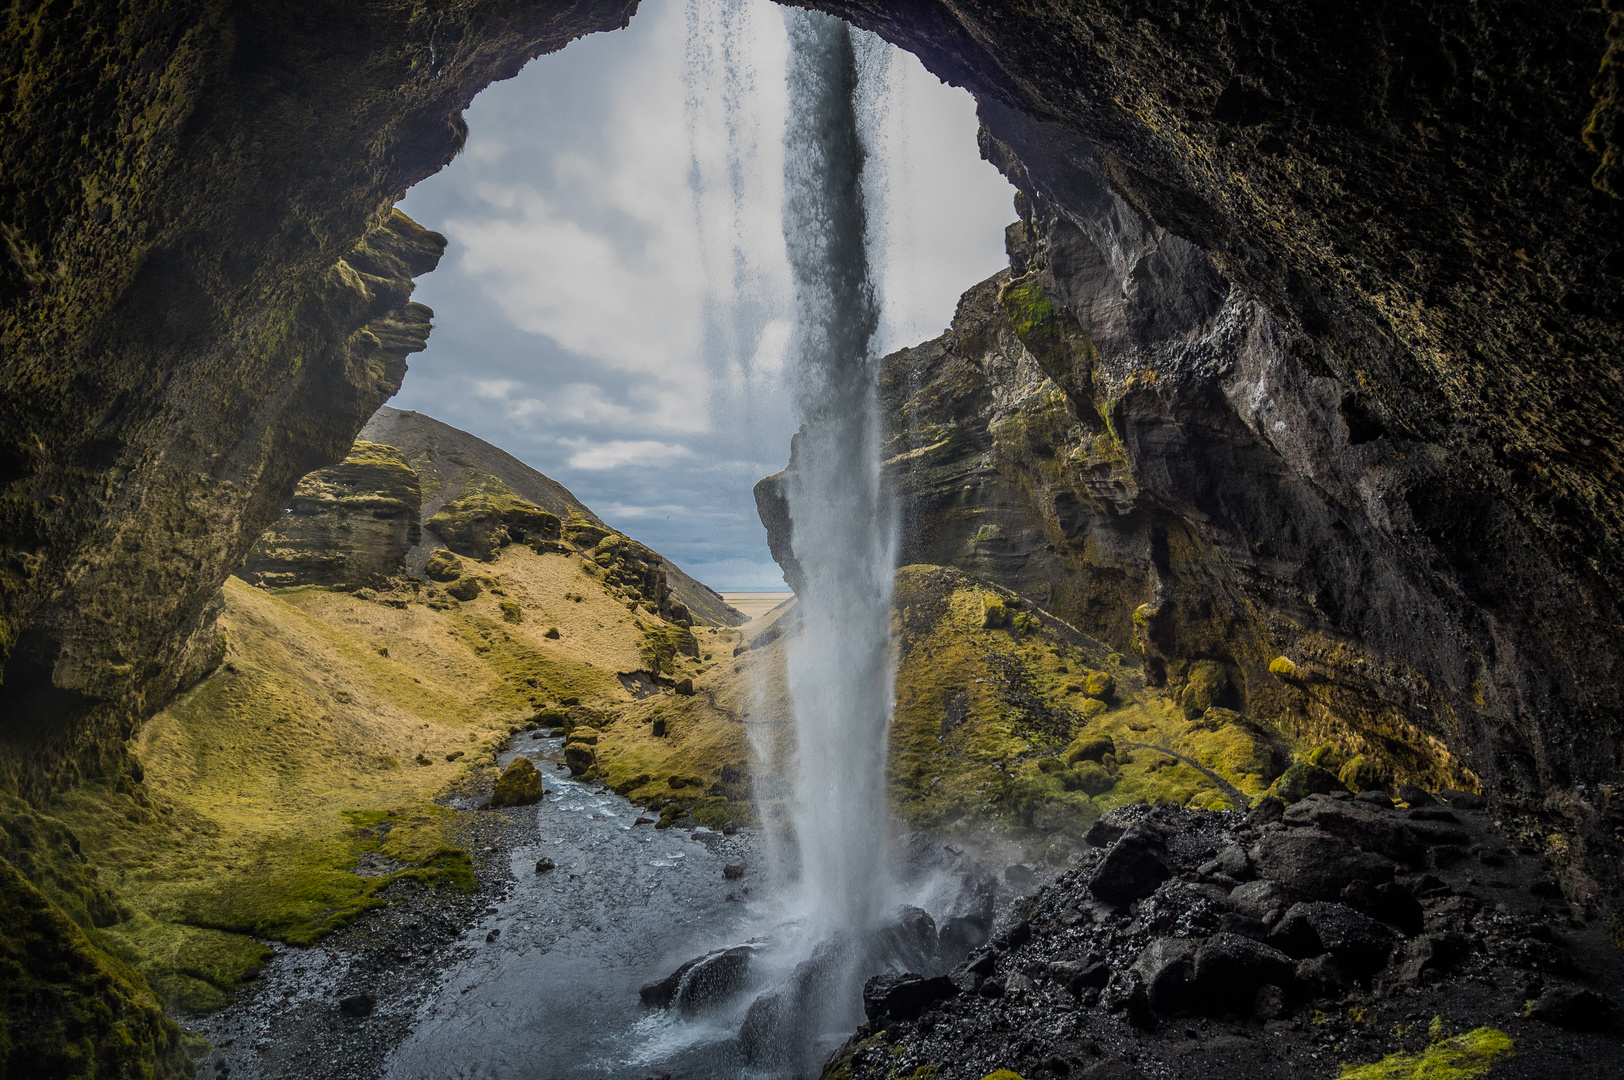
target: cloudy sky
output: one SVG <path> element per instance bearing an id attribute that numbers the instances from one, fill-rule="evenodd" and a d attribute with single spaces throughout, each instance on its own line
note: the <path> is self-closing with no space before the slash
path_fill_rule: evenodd
<path id="1" fill-rule="evenodd" d="M 782 356 L 788 338 L 789 282 L 780 223 L 785 40 L 782 9 L 766 0 L 646 0 L 627 30 L 585 38 L 483 92 L 468 111 L 468 147 L 449 167 L 411 190 L 401 208 L 450 240 L 439 269 L 419 281 L 415 297 L 437 312 L 427 352 L 415 356 L 394 407 L 418 410 L 481 436 L 563 483 L 608 522 L 662 552 L 709 585 L 722 590 L 782 589 L 750 496 L 754 481 L 783 467 L 794 426 Z M 869 38 L 862 52 L 869 138 L 875 150 L 867 186 L 885 317 L 879 346 L 888 350 L 934 337 L 949 323 L 960 292 L 1005 265 L 1002 230 L 1014 217 L 1009 186 L 976 152 L 974 104 L 967 93 L 939 84 L 914 58 Z"/>

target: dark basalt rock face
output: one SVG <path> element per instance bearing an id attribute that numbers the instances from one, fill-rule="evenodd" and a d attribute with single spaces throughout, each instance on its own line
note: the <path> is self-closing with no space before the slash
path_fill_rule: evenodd
<path id="1" fill-rule="evenodd" d="M 1610 1076 L 1620 1048 L 1616 1009 L 1623 983 L 1601 925 L 1583 926 L 1534 884 L 1547 872 L 1526 834 L 1508 836 L 1482 811 L 1461 811 L 1456 835 L 1430 837 L 1395 860 L 1374 840 L 1366 849 L 1336 838 L 1347 852 L 1381 866 L 1392 887 L 1418 898 L 1419 921 L 1382 919 L 1337 901 L 1308 901 L 1246 917 L 1263 881 L 1237 885 L 1217 868 L 1223 851 L 1255 849 L 1277 838 L 1316 832 L 1311 824 L 1163 807 L 1113 810 L 1128 827 L 1102 849 L 1085 852 L 1051 883 L 1016 901 L 990 945 L 953 968 L 941 993 L 929 994 L 919 973 L 870 984 L 868 1019 L 821 1074 L 858 1080 L 907 1075 L 926 1065 L 942 1080 L 976 1080 L 1002 1068 L 1026 1077 L 1115 1075 L 1286 1078 L 1328 1075 L 1398 1053 L 1418 1054 L 1449 1035 L 1516 1050 L 1511 1076 Z M 1172 876 L 1125 910 L 1097 888 L 1103 867 L 1153 832 Z M 1294 856 L 1262 864 L 1261 873 L 1288 882 L 1313 873 L 1316 846 L 1281 845 Z M 1396 833 L 1417 819 L 1414 808 L 1374 810 Z M 898 990 L 906 1008 L 886 1008 L 888 995 Z"/>

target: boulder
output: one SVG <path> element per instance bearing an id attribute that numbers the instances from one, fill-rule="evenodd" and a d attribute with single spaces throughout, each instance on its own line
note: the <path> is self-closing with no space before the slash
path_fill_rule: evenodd
<path id="1" fill-rule="evenodd" d="M 1275 882 L 1288 891 L 1308 900 L 1328 900 L 1338 896 L 1349 881 L 1360 880 L 1379 885 L 1393 879 L 1395 867 L 1389 859 L 1361 851 L 1345 840 L 1318 829 L 1302 828 L 1267 833 L 1250 853 L 1252 861 L 1262 879 Z"/>
<path id="2" fill-rule="evenodd" d="M 723 876 L 725 880 L 738 880 L 743 878 L 747 868 L 747 864 L 743 861 L 736 863 L 726 864 L 723 868 Z"/>
<path id="3" fill-rule="evenodd" d="M 479 581 L 470 575 L 466 577 L 460 577 L 446 586 L 446 592 L 453 597 L 461 601 L 471 601 L 479 595 L 481 588 Z"/>
<path id="4" fill-rule="evenodd" d="M 1130 969 L 1130 974 L 1136 977 L 1143 986 L 1151 1007 L 1160 1012 L 1179 1012 L 1191 1008 L 1196 1000 L 1194 977 L 1194 963 L 1200 941 L 1181 938 L 1162 938 L 1151 942 L 1140 954 Z"/>
<path id="5" fill-rule="evenodd" d="M 1116 689 L 1115 679 L 1111 674 L 1101 671 L 1093 671 L 1088 674 L 1083 685 L 1083 691 L 1087 697 L 1109 702 L 1114 697 Z"/>
<path id="6" fill-rule="evenodd" d="M 1312 794 L 1321 794 L 1344 789 L 1335 773 L 1305 762 L 1299 762 L 1290 766 L 1274 783 L 1269 790 L 1269 794 L 1288 804 L 1296 802 Z"/>
<path id="7" fill-rule="evenodd" d="M 449 551 L 439 550 L 429 557 L 424 566 L 424 573 L 432 580 L 443 583 L 454 581 L 462 575 L 461 561 Z"/>
<path id="8" fill-rule="evenodd" d="M 1302 960 L 1297 963 L 1295 971 L 1296 982 L 1315 997 L 1337 998 L 1355 986 L 1354 978 L 1332 954 L 1326 953 L 1318 956 Z"/>
<path id="9" fill-rule="evenodd" d="M 592 747 L 583 743 L 571 743 L 565 747 L 565 762 L 572 775 L 582 775 L 594 766 L 596 761 L 595 752 Z"/>
<path id="10" fill-rule="evenodd" d="M 1101 733 L 1079 735 L 1067 748 L 1064 755 L 1065 763 L 1073 766 L 1083 761 L 1091 761 L 1097 763 L 1106 755 L 1115 755 L 1116 751 L 1114 741 L 1110 735 Z"/>
<path id="11" fill-rule="evenodd" d="M 644 985 L 640 990 L 640 998 L 644 1006 L 666 1008 L 673 1007 L 686 1016 L 704 1012 L 726 1003 L 745 987 L 756 948 L 751 945 L 740 945 L 710 952 L 685 963 L 663 979 Z"/>
<path id="12" fill-rule="evenodd" d="M 1085 961 L 1055 961 L 1048 964 L 1046 970 L 1047 977 L 1065 988 L 1075 996 L 1087 989 L 1103 989 L 1109 982 L 1111 970 L 1109 965 L 1101 961 Z"/>
<path id="13" fill-rule="evenodd" d="M 1363 881 L 1353 881 L 1342 891 L 1342 902 L 1368 916 L 1395 928 L 1407 935 L 1420 934 L 1424 924 L 1424 910 L 1413 894 L 1400 883 L 1394 882 L 1373 886 Z"/>
<path id="14" fill-rule="evenodd" d="M 1417 986 L 1424 985 L 1447 972 L 1471 951 L 1470 941 L 1464 936 L 1451 930 L 1423 935 L 1405 942 L 1380 980 L 1386 986 Z"/>
<path id="15" fill-rule="evenodd" d="M 934 1003 L 957 995 L 961 991 L 946 975 L 928 978 L 912 973 L 897 975 L 881 975 L 870 978 L 863 987 L 863 1005 L 865 1014 L 870 1021 L 882 1023 L 889 1020 L 913 1020 Z"/>
<path id="16" fill-rule="evenodd" d="M 1154 892 L 1161 883 L 1173 875 L 1165 853 L 1165 840 L 1158 831 L 1142 823 L 1137 823 L 1128 829 L 1107 852 L 1087 881 L 1090 892 L 1101 901 L 1118 906 L 1125 906 Z"/>
<path id="17" fill-rule="evenodd" d="M 1300 959 L 1330 953 L 1351 973 L 1357 976 L 1371 975 L 1385 966 L 1400 938 L 1392 929 L 1341 903 L 1311 902 L 1296 904 L 1280 919 L 1268 938 L 1269 943 L 1283 952 Z"/>
<path id="18" fill-rule="evenodd" d="M 1574 1030 L 1596 1030 L 1605 1027 L 1614 1009 L 1614 1005 L 1607 997 L 1592 990 L 1566 983 L 1556 983 L 1547 986 L 1541 995 L 1527 1006 L 1526 1015 L 1536 1020 Z"/>
<path id="19" fill-rule="evenodd" d="M 1100 795 L 1110 790 L 1115 786 L 1116 780 L 1102 765 L 1092 761 L 1082 761 L 1069 773 L 1069 777 L 1063 774 L 1063 784 L 1070 790 L 1080 790 L 1091 796 Z"/>
<path id="20" fill-rule="evenodd" d="M 1288 986 L 1294 979 L 1295 963 L 1293 959 L 1270 945 L 1234 934 L 1219 933 L 1207 938 L 1194 954 L 1193 972 L 1198 1000 L 1204 1011 L 1223 1012 L 1236 1011 L 1238 1002 L 1249 1002 L 1263 985 Z"/>
<path id="21" fill-rule="evenodd" d="M 493 808 L 534 804 L 543 798 L 544 792 L 541 774 L 529 759 L 521 756 L 514 759 L 503 772 L 497 782 L 490 804 Z"/>
<path id="22" fill-rule="evenodd" d="M 1338 800 L 1316 795 L 1296 803 L 1285 812 L 1284 819 L 1288 825 L 1309 826 L 1342 838 L 1364 850 L 1381 854 L 1391 859 L 1412 863 L 1420 860 L 1428 847 L 1467 845 L 1472 839 L 1465 830 L 1445 822 L 1428 820 L 1423 811 L 1404 814 L 1356 800 Z"/>
<path id="23" fill-rule="evenodd" d="M 1244 883 L 1231 890 L 1228 898 L 1236 914 L 1259 921 L 1264 924 L 1271 924 L 1291 906 L 1293 900 L 1281 887 L 1273 882 L 1264 880 Z"/>
<path id="24" fill-rule="evenodd" d="M 543 857 L 537 860 L 535 869 L 538 874 L 544 873 L 555 869 L 555 863 L 553 859 L 549 857 Z"/>

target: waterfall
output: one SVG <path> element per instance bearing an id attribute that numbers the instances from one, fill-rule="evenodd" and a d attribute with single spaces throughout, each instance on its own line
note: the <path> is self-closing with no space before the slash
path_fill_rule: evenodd
<path id="1" fill-rule="evenodd" d="M 800 423 L 786 487 L 794 551 L 806 578 L 798 594 L 803 630 L 789 641 L 787 660 L 797 736 L 795 823 L 801 866 L 800 885 L 808 926 L 816 935 L 874 927 L 889 893 L 885 785 L 887 731 L 892 710 L 894 667 L 890 644 L 891 604 L 896 546 L 893 509 L 882 488 L 878 456 L 883 435 L 877 400 L 878 361 L 872 348 L 880 314 L 870 270 L 863 184 L 865 156 L 859 123 L 857 54 L 849 26 L 835 17 L 794 11 L 786 16 L 790 35 L 789 112 L 785 133 L 784 232 L 794 288 L 794 331 L 790 347 L 794 405 Z"/>

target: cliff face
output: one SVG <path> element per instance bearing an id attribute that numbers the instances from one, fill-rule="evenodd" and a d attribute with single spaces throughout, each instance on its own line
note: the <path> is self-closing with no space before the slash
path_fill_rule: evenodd
<path id="1" fill-rule="evenodd" d="M 402 572 L 407 553 L 420 541 L 420 480 L 395 447 L 360 441 L 341 464 L 310 474 L 301 481 L 281 520 L 256 543 L 238 574 L 251 584 L 274 587 L 304 584 L 365 586 Z"/>
<path id="2" fill-rule="evenodd" d="M 448 162 L 464 136 L 459 113 L 481 87 L 583 33 L 621 26 L 635 5 L 625 1 L 534 6 L 350 4 L 317 12 L 298 4 L 39 4 L 10 10 L 0 31 L 0 626 L 5 665 L 0 691 L 0 786 L 35 795 L 115 767 L 132 719 L 148 714 L 210 662 L 212 597 L 308 471 L 341 459 L 361 424 L 400 383 L 405 355 L 422 347 L 431 312 L 409 301 L 412 277 L 434 266 L 444 242 L 389 208 L 408 186 Z"/>

